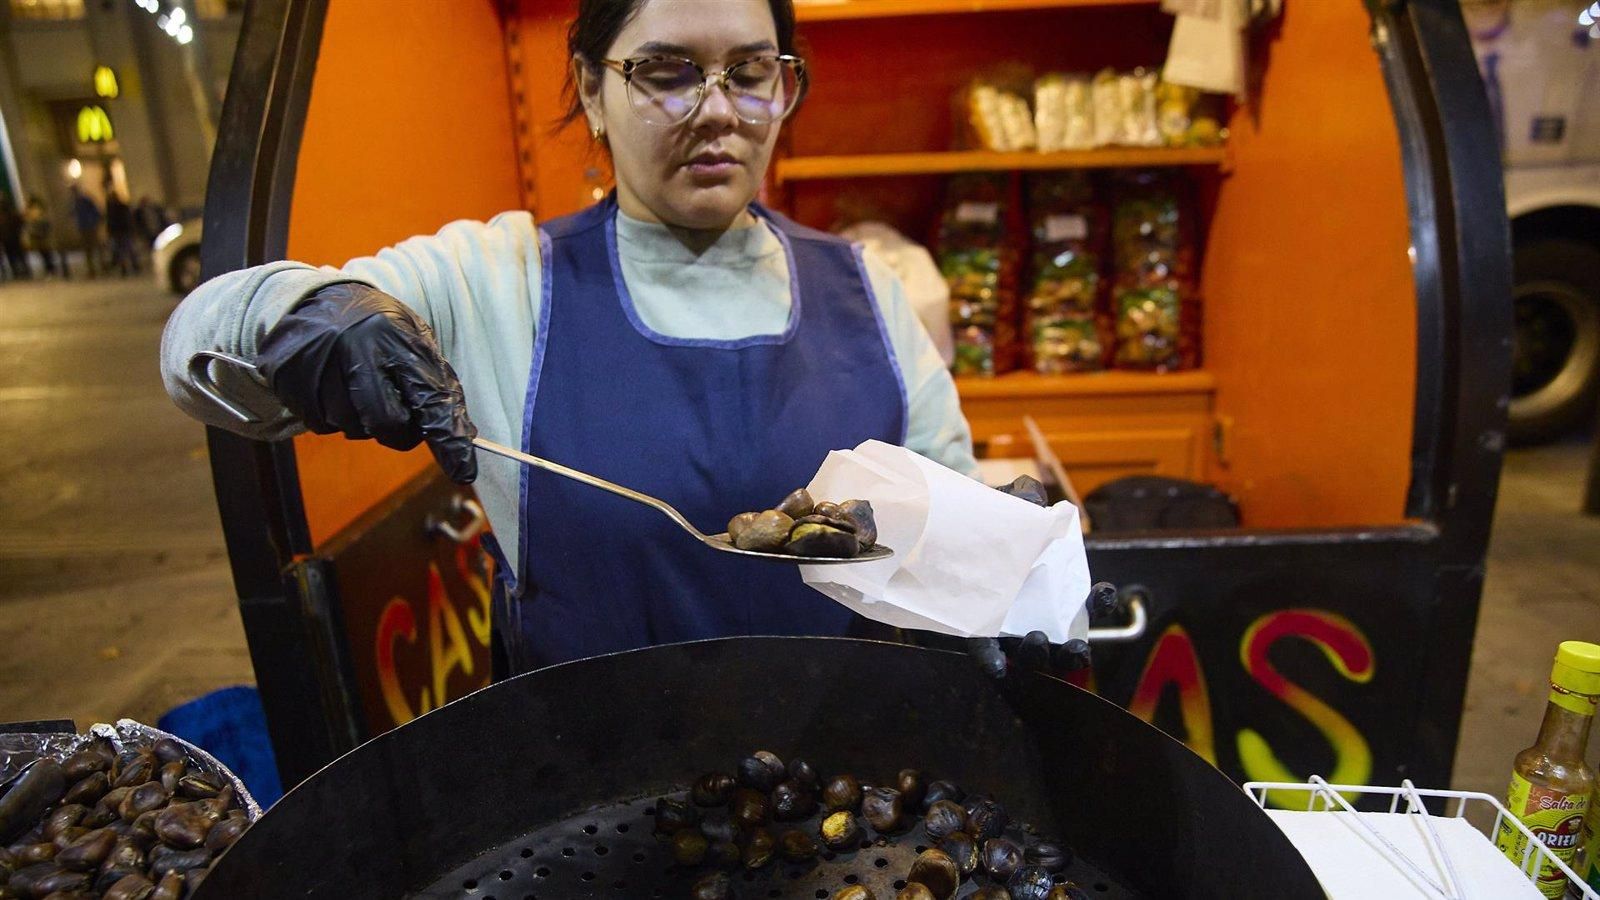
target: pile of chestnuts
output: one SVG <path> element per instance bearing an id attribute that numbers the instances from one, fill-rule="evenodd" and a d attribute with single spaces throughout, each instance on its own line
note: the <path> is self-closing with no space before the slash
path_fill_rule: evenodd
<path id="1" fill-rule="evenodd" d="M 118 749 L 102 737 L 63 760 L 40 757 L 0 789 L 0 900 L 57 900 L 61 898 L 103 898 L 107 900 L 179 900 L 193 895 L 215 857 L 236 841 L 250 823 L 230 783 L 202 772 L 179 742 L 165 737 L 146 747 Z"/>
<path id="2" fill-rule="evenodd" d="M 738 896 L 731 871 L 762 869 L 777 860 L 803 864 L 824 856 L 829 859 L 888 842 L 914 840 L 926 847 L 916 858 L 894 898 L 879 897 L 864 884 L 851 883 L 833 893 L 833 900 L 953 900 L 965 882 L 979 885 L 969 900 L 1088 900 L 1088 894 L 1060 875 L 1072 861 L 1071 851 L 1061 845 L 1033 839 L 1030 827 L 1015 828 L 1005 807 L 989 796 L 968 796 L 953 782 L 929 779 L 917 769 L 903 769 L 883 785 L 869 785 L 848 774 L 825 777 L 806 760 L 794 757 L 786 763 L 772 752 L 759 751 L 738 761 L 733 772 L 709 772 L 696 780 L 685 797 L 660 797 L 654 808 L 656 838 L 668 844 L 675 863 L 687 868 L 709 867 L 690 888 L 690 900 L 729 900 Z"/>
<path id="3" fill-rule="evenodd" d="M 876 546 L 877 529 L 870 503 L 864 500 L 848 500 L 841 503 L 815 501 L 805 488 L 793 492 L 774 509 L 737 514 L 728 524 L 728 538 L 738 549 L 810 557 L 852 558 Z"/>

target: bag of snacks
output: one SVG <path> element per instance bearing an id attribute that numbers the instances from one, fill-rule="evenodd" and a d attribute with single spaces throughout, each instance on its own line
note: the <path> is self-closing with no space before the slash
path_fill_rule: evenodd
<path id="1" fill-rule="evenodd" d="M 1119 368 L 1171 370 L 1195 365 L 1196 357 L 1194 336 L 1199 314 L 1190 283 L 1192 252 L 1186 221 L 1182 218 L 1177 183 L 1165 172 L 1141 171 L 1125 173 L 1117 180 L 1113 210 L 1112 238 L 1115 269 L 1111 307 L 1115 334 L 1114 363 Z"/>
<path id="2" fill-rule="evenodd" d="M 1034 369 L 1042 374 L 1097 370 L 1102 367 L 1103 345 L 1097 323 L 1104 238 L 1104 214 L 1095 201 L 1091 182 L 1083 172 L 1059 176 L 1039 176 L 1031 180 L 1029 209 L 1032 235 L 1032 280 L 1026 304 L 1028 347 Z"/>
<path id="3" fill-rule="evenodd" d="M 954 341 L 953 372 L 958 375 L 993 375 L 1015 368 L 1016 252 L 1007 239 L 1007 183 L 1004 176 L 986 175 L 957 176 L 949 184 L 937 242 L 938 265 L 950 288 L 950 317 Z"/>
<path id="4" fill-rule="evenodd" d="M 1013 151 L 1035 149 L 1038 143 L 1032 114 L 1025 96 L 1029 82 L 1024 71 L 1003 69 L 988 77 L 974 79 L 961 93 L 961 105 L 972 139 L 962 143 L 975 143 L 980 148 L 997 151 Z"/>
<path id="5" fill-rule="evenodd" d="M 1040 78 L 1034 84 L 1034 112 L 1038 149 L 1042 152 L 1092 148 L 1094 144 L 1094 114 L 1089 77 L 1082 75 L 1068 75 L 1053 73 Z"/>

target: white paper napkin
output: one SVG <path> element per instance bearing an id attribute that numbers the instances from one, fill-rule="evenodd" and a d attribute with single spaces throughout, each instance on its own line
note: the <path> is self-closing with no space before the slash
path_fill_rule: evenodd
<path id="1" fill-rule="evenodd" d="M 1045 509 L 990 488 L 901 447 L 870 440 L 851 451 L 832 451 L 807 488 L 813 497 L 837 500 L 866 499 L 873 504 L 880 543 L 892 548 L 895 556 L 881 561 L 846 565 L 800 566 L 804 582 L 865 617 L 897 627 L 922 629 L 958 636 L 1021 636 L 1033 630 L 1044 631 L 1054 643 L 1086 636 L 1088 625 L 1085 603 L 1091 583 L 1076 508 L 1066 501 Z"/>

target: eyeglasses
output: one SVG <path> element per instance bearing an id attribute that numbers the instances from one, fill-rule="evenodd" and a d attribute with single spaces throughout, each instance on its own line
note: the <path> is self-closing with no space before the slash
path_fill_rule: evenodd
<path id="1" fill-rule="evenodd" d="M 674 125 L 690 119 L 703 101 L 708 85 L 714 82 L 722 88 L 738 118 L 748 124 L 767 124 L 783 119 L 795 108 L 803 91 L 806 76 L 804 59 L 791 55 L 770 55 L 750 58 L 718 71 L 708 72 L 693 60 L 666 56 L 639 57 L 620 60 L 602 58 L 601 63 L 623 76 L 633 112 L 646 123 L 659 126 Z"/>

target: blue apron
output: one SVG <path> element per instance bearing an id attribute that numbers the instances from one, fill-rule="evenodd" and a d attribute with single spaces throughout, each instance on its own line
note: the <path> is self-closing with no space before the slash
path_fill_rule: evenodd
<path id="1" fill-rule="evenodd" d="M 751 211 L 776 233 L 788 256 L 793 306 L 784 332 L 729 341 L 678 338 L 658 334 L 643 323 L 624 284 L 617 252 L 614 197 L 576 214 L 549 222 L 540 230 L 544 291 L 524 414 L 524 450 L 664 499 L 705 533 L 719 533 L 738 512 L 772 506 L 812 477 L 830 450 L 853 447 L 869 438 L 903 444 L 907 426 L 906 390 L 858 251 L 844 240 L 801 226 L 756 204 Z M 496 623 L 502 672 L 513 674 L 569 660 L 663 643 L 737 635 L 839 635 L 855 630 L 852 613 L 802 583 L 797 567 L 736 558 L 707 549 L 654 510 L 543 471 L 522 467 L 520 490 L 520 572 L 500 566 Z"/>

